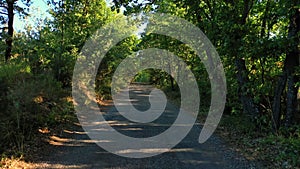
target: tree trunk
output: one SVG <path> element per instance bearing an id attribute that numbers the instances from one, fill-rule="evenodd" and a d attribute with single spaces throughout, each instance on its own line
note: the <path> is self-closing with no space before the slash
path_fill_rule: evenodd
<path id="1" fill-rule="evenodd" d="M 286 105 L 287 105 L 286 111 L 286 115 L 284 123 L 285 127 L 288 127 L 292 125 L 293 121 L 297 108 L 297 89 L 295 85 L 296 81 L 295 82 L 296 77 L 291 73 L 288 73 L 287 84 L 287 101 Z"/>
<path id="2" fill-rule="evenodd" d="M 285 120 L 283 124 L 287 127 L 291 125 L 292 125 L 293 119 L 295 115 L 297 107 L 297 86 L 296 88 L 297 77 L 295 74 L 295 70 L 298 65 L 299 67 L 299 47 L 298 49 L 299 42 L 299 38 L 298 36 L 300 28 L 300 12 L 298 8 L 295 8 L 294 13 L 291 17 L 289 29 L 288 39 L 290 39 L 292 43 L 290 48 L 291 49 L 287 51 L 285 64 L 287 72 L 287 103 L 286 101 L 287 107 Z"/>
<path id="3" fill-rule="evenodd" d="M 238 71 L 237 75 L 237 79 L 240 87 L 239 86 L 240 94 L 240 99 L 243 106 L 244 113 L 245 113 L 248 115 L 253 119 L 258 116 L 259 112 L 258 108 L 257 107 L 254 103 L 254 101 L 247 87 L 247 84 L 249 84 L 249 79 L 247 75 L 247 71 L 244 60 L 240 58 L 236 58 L 236 66 Z"/>
<path id="4" fill-rule="evenodd" d="M 242 39 L 245 34 L 244 30 L 240 30 L 233 36 L 235 36 L 234 41 L 234 48 L 235 48 L 234 52 L 234 56 L 236 56 L 235 60 L 235 64 L 237 69 L 237 80 L 239 84 L 240 96 L 240 100 L 243 106 L 243 110 L 246 115 L 250 116 L 252 120 L 253 119 L 256 118 L 259 114 L 259 110 L 257 106 L 258 105 L 255 105 L 253 97 L 247 87 L 247 85 L 250 81 L 248 75 L 248 71 L 245 64 L 246 64 L 244 59 L 243 58 L 238 55 L 240 55 L 238 50 L 241 44 L 242 40 Z M 245 0 L 244 3 L 243 13 L 242 16 L 239 21 L 240 26 L 243 27 L 246 25 L 248 16 L 253 3 L 253 1 L 249 0 Z"/>
<path id="5" fill-rule="evenodd" d="M 170 75 L 169 75 L 171 86 L 171 90 L 174 91 L 175 91 L 174 80 L 172 76 L 171 66 L 172 65 L 168 64 Z"/>
<path id="6" fill-rule="evenodd" d="M 298 49 L 299 42 L 299 38 L 297 37 L 300 29 L 300 13 L 299 9 L 295 8 L 293 8 L 293 14 L 291 15 L 289 29 L 288 37 L 290 44 L 286 53 L 286 58 L 284 64 L 284 72 L 285 80 L 280 80 L 278 84 L 279 89 L 274 92 L 279 92 L 274 95 L 273 111 L 274 122 L 278 130 L 280 123 L 280 96 L 281 96 L 286 82 L 287 84 L 286 109 L 284 124 L 285 127 L 292 125 L 295 114 L 297 110 L 297 90 L 296 83 L 299 80 L 295 74 L 295 70 L 298 65 L 299 67 L 299 47 Z"/>
<path id="7" fill-rule="evenodd" d="M 14 16 L 14 0 L 7 0 L 7 4 L 8 20 L 8 36 L 6 40 L 6 45 L 5 60 L 8 61 L 11 57 L 12 46 L 13 38 L 14 28 L 13 30 Z"/>
<path id="8" fill-rule="evenodd" d="M 282 114 L 281 113 L 281 97 L 286 86 L 287 76 L 286 72 L 284 72 L 282 76 L 279 78 L 278 83 L 276 89 L 274 93 L 274 98 L 272 107 L 273 115 L 273 128 L 276 130 L 278 130 L 280 126 L 280 118 Z"/>
<path id="9" fill-rule="evenodd" d="M 299 116 L 300 113 L 300 87 L 298 88 L 297 99 L 297 112 Z M 300 62 L 300 61 L 299 60 L 299 62 Z"/>

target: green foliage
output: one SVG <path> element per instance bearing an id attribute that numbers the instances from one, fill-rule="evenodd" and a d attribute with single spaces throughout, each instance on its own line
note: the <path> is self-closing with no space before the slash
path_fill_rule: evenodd
<path id="1" fill-rule="evenodd" d="M 0 140 L 1 147 L 0 152 L 6 150 L 10 150 L 10 153 L 23 152 L 25 142 L 32 139 L 32 136 L 36 133 L 38 128 L 49 126 L 62 122 L 62 119 L 67 119 L 72 112 L 72 108 L 68 102 L 64 99 L 62 99 L 66 94 L 62 89 L 61 83 L 57 82 L 52 76 L 45 74 L 34 75 L 30 72 L 30 68 L 24 63 L 14 63 L 12 62 L 8 64 L 1 64 L 0 71 L 1 91 L 1 105 L 5 105 L 5 108 L 1 109 L 0 120 L 0 132 L 2 133 Z"/>
<path id="2" fill-rule="evenodd" d="M 255 158 L 257 160 L 262 161 L 262 165 L 264 165 L 264 168 L 285 168 L 290 169 L 300 167 L 300 160 L 299 156 L 300 144 L 300 126 L 298 125 L 291 126 L 290 128 L 281 128 L 275 135 L 272 131 L 271 127 L 264 126 L 264 128 L 257 130 L 256 126 L 253 122 L 249 121 L 247 117 L 242 116 L 238 115 L 230 116 L 227 115 L 222 118 L 220 126 L 223 129 L 221 135 L 228 133 L 224 137 L 225 139 L 238 148 L 242 148 L 242 152 L 251 158 Z M 268 121 L 267 118 L 263 119 L 257 119 L 258 121 Z M 262 123 L 264 122 L 257 122 Z"/>
<path id="3" fill-rule="evenodd" d="M 297 129 L 296 130 L 292 132 L 296 135 L 292 136 L 287 136 L 287 137 L 281 134 L 277 135 L 270 135 L 264 138 L 259 141 L 260 143 L 261 149 L 264 149 L 271 153 L 269 155 L 265 155 L 266 160 L 273 162 L 277 166 L 280 168 L 293 168 L 300 167 L 300 159 L 299 155 L 300 145 L 300 136 L 299 138 L 300 132 L 300 128 L 299 126 L 295 126 L 293 127 Z"/>
<path id="4" fill-rule="evenodd" d="M 118 17 L 115 12 L 111 11 L 106 5 L 105 1 L 101 0 L 81 1 L 66 0 L 62 2 L 49 0 L 49 2 L 54 8 L 49 11 L 53 15 L 53 20 L 47 22 L 46 26 L 39 32 L 37 37 L 31 38 L 28 39 L 31 46 L 28 47 L 26 42 L 22 46 L 28 49 L 26 54 L 24 56 L 33 64 L 41 69 L 45 69 L 50 70 L 58 81 L 62 82 L 64 87 L 70 87 L 71 85 L 72 72 L 74 67 L 75 62 L 80 51 L 87 39 L 98 29 L 103 25 L 113 20 L 114 17 Z"/>
<path id="5" fill-rule="evenodd" d="M 138 73 L 135 77 L 134 81 L 137 82 L 145 83 L 149 83 L 151 78 L 151 74 L 150 73 L 146 71 L 141 71 L 143 72 Z"/>
<path id="6" fill-rule="evenodd" d="M 225 116 L 222 120 L 220 125 L 222 126 L 226 126 L 230 131 L 233 131 L 238 133 L 242 135 L 249 134 L 254 134 L 256 129 L 255 125 L 250 121 L 249 121 L 248 117 L 236 115 L 233 115 L 229 116 Z M 241 137 L 237 137 L 240 138 L 242 138 Z M 236 135 L 238 136 L 238 134 Z"/>
<path id="7" fill-rule="evenodd" d="M 95 90 L 100 100 L 104 100 L 111 99 L 111 86 L 113 74 L 116 69 L 118 66 L 122 61 L 124 59 L 131 56 L 137 50 L 136 47 L 139 41 L 137 37 L 136 36 L 133 36 L 126 38 L 113 47 L 109 50 L 99 66 L 97 75 L 96 80 L 96 86 Z"/>
<path id="8" fill-rule="evenodd" d="M 73 118 L 72 109 L 72 104 L 64 98 L 70 86 L 74 65 L 81 49 L 88 38 L 103 25 L 124 16 L 113 10 L 126 7 L 125 15 L 141 11 L 166 13 L 184 18 L 196 25 L 204 32 L 215 46 L 219 53 L 226 73 L 228 93 L 225 116 L 221 125 L 226 126 L 236 136 L 246 136 L 237 139 L 241 144 L 252 145 L 251 139 L 262 137 L 259 145 L 271 145 L 278 146 L 274 155 L 280 169 L 299 166 L 299 127 L 293 127 L 281 128 L 276 135 L 270 134 L 273 128 L 272 107 L 276 84 L 286 65 L 286 56 L 291 47 L 297 45 L 298 35 L 289 39 L 290 19 L 299 7 L 299 1 L 274 1 L 270 0 L 262 1 L 201 1 L 185 0 L 178 2 L 169 0 L 159 1 L 124 1 L 114 0 L 114 4 L 110 9 L 104 0 L 67 0 L 61 1 L 47 0 L 53 8 L 49 10 L 54 20 L 46 21 L 46 26 L 34 33 L 29 29 L 23 33 L 15 33 L 12 55 L 13 59 L 8 63 L 0 63 L 0 130 L 3 134 L 0 138 L 0 151 L 12 147 L 22 152 L 24 142 L 29 139 L 38 127 L 53 126 Z M 201 113 L 206 113 L 210 103 L 211 88 L 208 75 L 198 56 L 188 46 L 177 40 L 161 35 L 149 33 L 141 35 L 141 38 L 134 36 L 125 39 L 110 50 L 99 66 L 95 89 L 99 99 L 111 99 L 110 93 L 112 77 L 114 72 L 122 60 L 139 50 L 150 48 L 166 49 L 184 60 L 191 69 L 197 80 L 200 91 Z M 133 81 L 140 82 L 149 82 L 165 91 L 170 99 L 180 105 L 180 93 L 176 82 L 167 73 L 160 70 L 149 69 L 138 73 Z M 244 94 L 253 100 L 254 105 L 259 108 L 259 114 L 254 120 L 250 120 L 243 112 L 245 108 L 240 100 Z M 300 87 L 299 76 L 300 69 L 298 64 L 294 73 L 296 81 L 295 86 Z M 1 33 L 0 49 L 4 54 L 6 35 Z M 173 65 L 169 67 L 173 75 L 180 76 L 177 65 Z M 241 70 L 236 64 L 240 58 L 244 62 L 245 70 Z M 286 104 L 288 90 L 284 88 L 284 93 L 281 97 L 282 102 Z M 242 84 L 236 77 L 241 71 L 245 79 Z M 16 6 L 16 10 L 26 16 L 26 9 Z M 7 1 L 0 0 L 0 5 L 5 5 Z M 286 109 L 286 105 L 282 103 L 282 112 Z M 5 17 L 1 15 L 0 21 L 5 21 Z M 29 1 L 22 0 L 27 6 Z M 264 150 L 263 146 L 258 148 Z"/>

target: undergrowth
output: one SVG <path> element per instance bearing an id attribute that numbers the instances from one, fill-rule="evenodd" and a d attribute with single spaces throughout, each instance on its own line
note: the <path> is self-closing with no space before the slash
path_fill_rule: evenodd
<path id="1" fill-rule="evenodd" d="M 0 66 L 0 88 L 1 92 L 0 107 L 1 105 L 0 114 L 0 130 L 1 134 L 0 139 L 0 154 L 10 157 L 9 156 L 21 157 L 26 150 L 26 145 L 32 141 L 40 128 L 51 127 L 63 122 L 65 122 L 73 116 L 73 107 L 69 97 L 69 93 L 64 89 L 62 88 L 62 84 L 55 79 L 53 77 L 50 73 L 44 72 L 37 74 L 32 73 L 29 66 L 12 62 L 10 63 L 2 63 Z"/>
<path id="2" fill-rule="evenodd" d="M 295 169 L 300 168 L 300 126 L 296 125 L 292 127 L 290 127 L 289 131 L 283 128 L 276 132 L 273 132 L 269 127 L 269 126 L 264 129 L 259 128 L 252 122 L 248 118 L 241 115 L 226 115 L 222 118 L 220 126 L 218 129 L 219 134 L 230 144 L 242 153 L 250 160 L 257 160 L 262 163 L 263 167 L 269 169 Z"/>

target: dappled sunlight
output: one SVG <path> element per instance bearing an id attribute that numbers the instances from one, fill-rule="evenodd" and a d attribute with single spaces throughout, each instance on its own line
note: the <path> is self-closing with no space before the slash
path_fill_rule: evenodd
<path id="1" fill-rule="evenodd" d="M 66 138 L 55 136 L 50 136 L 48 142 L 50 145 L 59 146 L 68 146 L 72 147 L 83 146 L 87 146 L 87 144 L 91 144 L 103 142 L 102 143 L 108 142 L 112 142 L 108 140 L 92 140 L 88 138 L 86 139 L 74 139 Z"/>
<path id="2" fill-rule="evenodd" d="M 143 131 L 143 129 L 141 128 L 123 128 L 125 129 L 120 129 L 118 130 L 129 131 Z"/>
<path id="3" fill-rule="evenodd" d="M 74 139 L 63 138 L 56 136 L 50 136 L 50 139 L 54 141 L 61 142 L 74 142 Z"/>
<path id="4" fill-rule="evenodd" d="M 51 135 L 47 141 L 52 146 L 58 150 L 53 158 L 56 159 L 55 163 L 37 163 L 37 165 L 42 166 L 37 168 L 126 168 L 141 168 L 152 165 L 146 161 L 158 162 L 159 161 L 163 163 L 174 160 L 188 166 L 224 166 L 222 154 L 218 154 L 219 151 L 215 151 L 215 147 L 209 144 L 215 144 L 212 142 L 207 145 L 200 145 L 197 141 L 201 128 L 200 124 L 196 122 L 197 127 L 191 131 L 194 134 L 186 136 L 178 145 L 171 149 L 167 145 L 171 137 L 164 137 L 162 141 L 155 140 L 154 137 L 167 130 L 173 125 L 180 131 L 181 128 L 185 128 L 190 125 L 184 122 L 173 124 L 178 115 L 178 108 L 168 103 L 166 108 L 160 117 L 153 121 L 148 123 L 140 123 L 131 121 L 125 118 L 118 112 L 114 106 L 105 106 L 99 111 L 99 115 L 103 115 L 106 120 L 80 124 L 75 122 L 73 127 L 65 129 L 58 135 Z M 120 147 L 124 142 L 119 142 L 116 140 L 104 136 L 111 134 L 114 129 L 121 134 L 139 139 L 146 139 L 147 146 L 134 147 L 135 142 L 129 142 L 128 146 Z M 139 167 L 126 158 L 115 155 L 116 154 L 128 157 L 137 154 L 143 157 L 153 154 L 161 154 L 148 158 L 134 159 L 134 162 L 144 164 Z M 137 96 L 144 93 L 140 91 L 133 95 L 131 100 L 136 101 L 138 106 L 145 106 L 145 96 Z M 114 151 L 109 151 L 104 147 L 106 146 L 116 148 Z M 96 134 L 90 138 L 87 134 L 91 133 Z M 40 132 L 47 132 L 47 129 L 41 129 Z M 90 130 L 85 131 L 81 129 L 86 127 Z M 86 118 L 83 113 L 81 118 Z M 186 118 L 192 118 L 188 114 Z M 167 144 L 161 145 L 161 141 Z M 104 145 L 103 148 L 97 145 Z"/>
<path id="5" fill-rule="evenodd" d="M 84 135 L 87 134 L 83 131 L 72 131 L 64 129 L 63 132 L 70 134 L 75 134 Z"/>
<path id="6" fill-rule="evenodd" d="M 145 154 L 149 153 L 153 154 L 151 153 L 162 153 L 167 151 L 170 149 L 162 148 L 150 148 L 146 149 L 137 149 L 139 150 L 135 149 L 129 149 L 118 151 L 116 152 L 122 154 L 138 153 L 147 153 Z"/>
<path id="7" fill-rule="evenodd" d="M 32 167 L 29 167 L 29 169 L 77 169 L 90 168 L 90 165 L 72 165 L 56 164 L 40 163 L 35 163 L 37 164 L 32 164 Z"/>
<path id="8" fill-rule="evenodd" d="M 33 101 L 36 103 L 43 103 L 44 101 L 43 97 L 42 96 L 38 96 L 34 98 L 33 97 Z"/>
<path id="9" fill-rule="evenodd" d="M 46 134 L 50 133 L 50 130 L 47 128 L 41 128 L 37 130 L 39 131 L 37 132 L 43 133 L 41 134 Z"/>
<path id="10" fill-rule="evenodd" d="M 195 151 L 195 149 L 191 148 L 174 148 L 169 151 L 170 152 L 184 152 Z"/>
<path id="11" fill-rule="evenodd" d="M 76 140 L 67 138 L 63 138 L 56 136 L 50 136 L 48 142 L 50 145 L 59 146 L 82 146 L 85 145 L 81 143 Z"/>
<path id="12" fill-rule="evenodd" d="M 252 0 L 198 1 L 188 0 L 179 2 L 170 0 L 27 0 L 0 0 L 0 48 L 1 53 L 0 68 L 0 168 L 24 169 L 29 168 L 98 168 L 102 169 L 183 168 L 193 169 L 232 168 L 300 168 L 299 152 L 300 148 L 300 47 L 300 0 Z"/>
<path id="13" fill-rule="evenodd" d="M 121 122 L 115 122 L 109 121 L 108 124 L 110 124 L 112 126 L 124 126 L 137 125 L 135 123 Z"/>
<path id="14" fill-rule="evenodd" d="M 91 166 L 86 164 L 79 165 L 75 165 L 59 164 L 51 164 L 43 162 L 38 162 L 32 163 L 34 162 L 26 162 L 22 160 L 18 159 L 2 159 L 0 168 L 6 169 L 79 169 L 88 168 Z"/>

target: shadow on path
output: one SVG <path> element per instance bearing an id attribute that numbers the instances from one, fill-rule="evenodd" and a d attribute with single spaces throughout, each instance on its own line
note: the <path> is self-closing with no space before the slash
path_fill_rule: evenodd
<path id="1" fill-rule="evenodd" d="M 72 168 L 95 169 L 143 169 L 145 168 L 154 169 L 225 169 L 233 168 L 240 169 L 259 168 L 255 162 L 248 161 L 243 157 L 229 148 L 220 138 L 214 135 L 204 144 L 199 144 L 198 139 L 202 126 L 197 122 L 190 132 L 178 145 L 167 152 L 153 157 L 138 159 L 134 159 L 117 156 L 104 150 L 95 144 L 95 140 L 91 140 L 82 129 L 79 124 L 65 130 L 59 136 L 51 136 L 49 141 L 51 147 L 45 156 L 41 157 L 38 168 Z M 120 115 L 114 106 L 109 106 L 105 107 L 104 116 L 111 126 L 122 134 L 133 137 L 144 138 L 154 136 L 168 129 L 174 122 L 178 114 L 178 108 L 168 102 L 164 113 L 157 119 L 150 123 L 142 124 L 132 122 Z M 130 96 L 132 103 L 138 110 L 145 111 L 150 107 L 149 100 L 149 94 L 151 90 L 151 86 L 134 86 L 130 92 Z M 139 150 L 143 153 L 150 151 L 161 151 L 158 149 Z M 113 142 L 113 140 L 96 140 L 106 142 Z M 130 151 L 124 151 L 124 153 L 130 153 Z"/>

